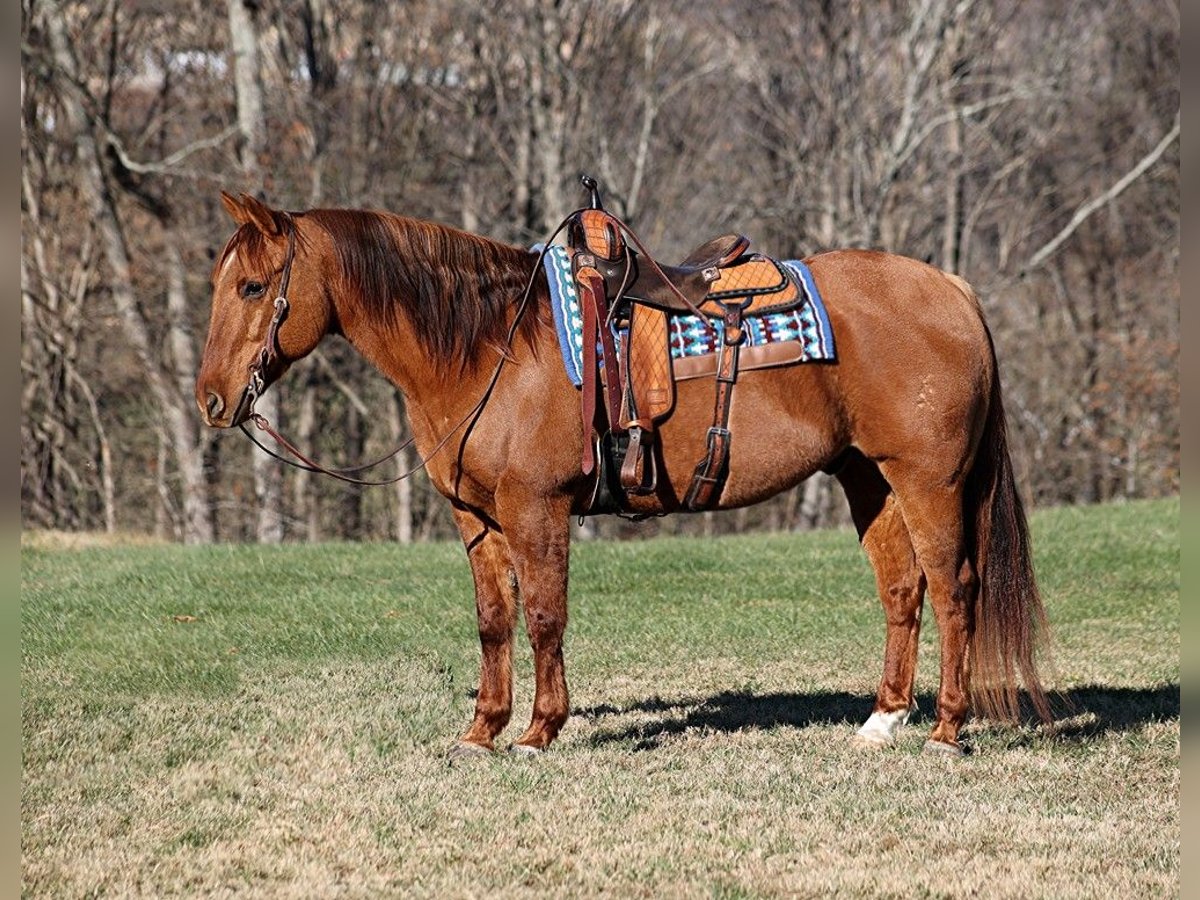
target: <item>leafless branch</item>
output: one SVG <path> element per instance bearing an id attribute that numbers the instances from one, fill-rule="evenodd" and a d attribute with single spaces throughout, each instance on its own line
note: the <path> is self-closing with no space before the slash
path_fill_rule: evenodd
<path id="1" fill-rule="evenodd" d="M 122 165 L 131 171 L 141 174 L 200 174 L 191 171 L 178 169 L 179 164 L 192 155 L 203 150 L 218 147 L 239 133 L 239 126 L 235 124 L 227 127 L 216 135 L 193 142 L 177 150 L 158 162 L 148 162 L 136 160 L 130 157 L 121 140 L 111 129 L 104 128 L 105 138 L 116 154 Z"/>
<path id="2" fill-rule="evenodd" d="M 1039 266 L 1048 258 L 1096 211 L 1115 199 L 1157 162 L 1180 135 L 1180 112 L 1177 113 L 1172 127 L 1163 137 L 1153 149 L 1148 153 L 1131 169 L 1104 192 L 1081 205 L 1076 211 L 1070 220 L 1054 237 L 1035 252 L 1021 268 L 1022 274 Z"/>
<path id="3" fill-rule="evenodd" d="M 336 368 L 332 365 L 323 351 L 318 348 L 313 355 L 331 384 L 345 397 L 359 414 L 365 418 L 369 416 L 369 408 L 355 389 L 340 376 Z"/>

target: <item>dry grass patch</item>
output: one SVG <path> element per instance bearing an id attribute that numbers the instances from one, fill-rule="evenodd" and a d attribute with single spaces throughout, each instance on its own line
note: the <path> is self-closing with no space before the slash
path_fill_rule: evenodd
<path id="1" fill-rule="evenodd" d="M 56 550 L 73 550 L 121 547 L 163 546 L 167 544 L 166 540 L 146 533 L 132 532 L 68 531 L 51 529 L 22 530 L 20 537 L 21 549 Z"/>
<path id="2" fill-rule="evenodd" d="M 1050 556 L 1094 556 L 1094 578 L 1048 585 L 1058 612 L 1060 686 L 1077 708 L 1058 733 L 973 726 L 975 753 L 961 761 L 922 757 L 927 720 L 909 728 L 891 752 L 863 752 L 847 739 L 870 706 L 883 628 L 849 536 L 721 541 L 732 558 L 815 560 L 791 582 L 776 575 L 780 597 L 800 596 L 806 580 L 841 610 L 803 602 L 756 606 L 771 590 L 750 571 L 732 588 L 664 566 L 658 599 L 636 601 L 606 591 L 603 555 L 628 548 L 579 547 L 569 664 L 576 711 L 553 751 L 536 760 L 498 756 L 449 766 L 443 754 L 470 716 L 475 660 L 468 581 L 459 548 L 332 548 L 316 550 L 233 551 L 220 568 L 233 578 L 262 565 L 308 565 L 319 590 L 223 603 L 205 593 L 203 574 L 218 551 L 152 550 L 38 554 L 26 560 L 23 830 L 24 890 L 35 896 L 229 894 L 270 897 L 351 896 L 754 896 L 1159 896 L 1179 892 L 1178 572 L 1151 533 L 1169 526 L 1178 506 L 1159 504 L 1116 510 L 1060 511 L 1036 520 Z M 922 648 L 921 706 L 931 710 L 937 632 L 930 627 Z M 528 653 L 520 655 L 515 734 L 528 718 L 531 692 Z M 645 578 L 690 545 L 673 541 L 646 545 Z M 171 623 L 161 612 L 183 600 L 203 610 L 193 624 Z M 1117 625 L 1107 646 L 1093 634 L 1103 618 Z M 357 553 L 349 584 L 320 575 L 346 568 Z M 714 589 L 746 615 L 723 616 Z M 1121 597 L 1108 592 L 1112 583 L 1139 585 Z M 363 589 L 382 578 L 393 590 Z"/>

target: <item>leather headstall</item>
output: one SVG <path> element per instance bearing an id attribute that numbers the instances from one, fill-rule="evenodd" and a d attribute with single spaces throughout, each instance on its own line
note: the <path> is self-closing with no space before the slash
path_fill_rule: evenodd
<path id="1" fill-rule="evenodd" d="M 296 236 L 295 224 L 288 216 L 287 249 L 281 275 L 279 292 L 274 301 L 274 312 L 268 326 L 263 345 L 249 367 L 248 382 L 242 393 L 232 419 L 233 424 L 240 424 L 255 415 L 254 405 L 278 375 L 283 354 L 279 342 L 279 330 L 291 309 L 287 297 L 295 254 Z"/>
<path id="2" fill-rule="evenodd" d="M 281 372 L 284 357 L 279 341 L 279 331 L 291 307 L 287 295 L 295 253 L 296 225 L 291 216 L 285 214 L 288 227 L 288 246 L 278 295 L 274 302 L 274 311 L 261 349 L 250 366 L 249 378 L 234 414 L 233 423 L 261 450 L 277 460 L 298 469 L 320 473 L 347 483 L 365 486 L 385 486 L 406 479 L 427 466 L 431 459 L 445 447 L 456 433 L 463 432 L 459 450 L 460 461 L 467 440 L 492 395 L 506 362 L 512 359 L 511 351 L 516 333 L 534 295 L 534 290 L 548 246 L 570 222 L 570 215 L 556 227 L 540 252 L 520 297 L 499 358 L 484 389 L 475 405 L 436 441 L 432 449 L 413 466 L 393 477 L 378 479 L 361 479 L 357 473 L 372 469 L 396 457 L 415 443 L 416 435 L 412 434 L 387 454 L 373 461 L 342 468 L 329 468 L 308 457 L 275 429 L 265 417 L 254 411 L 254 404 Z M 271 437 L 288 456 L 281 455 L 260 442 L 244 424 L 247 420 Z"/>

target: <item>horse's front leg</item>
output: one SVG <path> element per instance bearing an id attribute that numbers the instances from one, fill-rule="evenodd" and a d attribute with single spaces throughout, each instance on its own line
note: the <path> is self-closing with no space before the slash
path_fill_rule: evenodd
<path id="1" fill-rule="evenodd" d="M 456 510 L 454 515 L 467 551 L 474 579 L 478 627 L 481 646 L 480 679 L 473 722 L 452 753 L 456 756 L 492 750 L 495 738 L 509 722 L 512 706 L 512 652 L 517 603 L 515 577 L 507 540 L 505 536 L 470 512 Z"/>
<path id="2" fill-rule="evenodd" d="M 546 748 L 555 738 L 570 714 L 563 658 L 563 637 L 567 622 L 567 599 L 570 497 L 545 497 L 522 495 L 503 497 L 503 524 L 510 549 L 524 611 L 527 632 L 534 654 L 536 689 L 531 724 L 512 748 L 518 752 L 534 752 Z"/>

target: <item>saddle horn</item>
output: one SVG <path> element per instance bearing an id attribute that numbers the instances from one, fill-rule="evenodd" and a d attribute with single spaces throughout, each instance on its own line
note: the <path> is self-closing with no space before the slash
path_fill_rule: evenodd
<path id="1" fill-rule="evenodd" d="M 593 177 L 585 173 L 580 176 L 581 185 L 590 193 L 590 209 L 602 210 L 603 207 L 600 195 L 598 181 Z"/>

